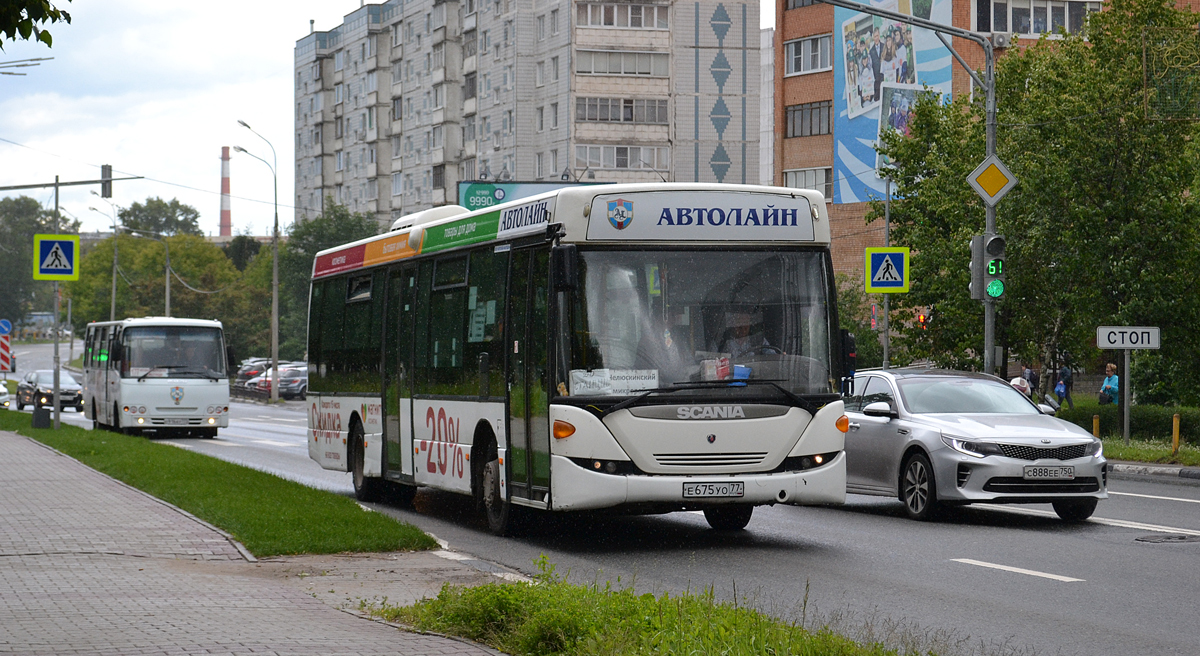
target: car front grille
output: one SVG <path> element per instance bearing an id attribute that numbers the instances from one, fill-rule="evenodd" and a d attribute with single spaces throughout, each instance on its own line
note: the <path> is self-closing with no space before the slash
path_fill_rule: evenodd
<path id="1" fill-rule="evenodd" d="M 988 480 L 983 489 L 988 492 L 1012 494 L 1071 494 L 1097 492 L 1100 488 L 1098 480 L 1094 477 L 1080 477 L 1070 481 L 1054 480 L 1028 480 L 1018 477 L 995 477 Z"/>
<path id="2" fill-rule="evenodd" d="M 768 454 L 767 452 L 733 452 L 729 453 L 676 453 L 654 454 L 655 459 L 660 466 L 671 467 L 714 467 L 737 466 L 749 466 L 761 464 Z"/>
<path id="3" fill-rule="evenodd" d="M 1032 461 L 1042 459 L 1068 460 L 1083 457 L 1085 453 L 1086 445 L 1081 444 L 1049 448 L 1042 448 L 1024 445 L 1010 444 L 1001 444 L 1000 446 L 1005 456 L 1011 458 Z"/>

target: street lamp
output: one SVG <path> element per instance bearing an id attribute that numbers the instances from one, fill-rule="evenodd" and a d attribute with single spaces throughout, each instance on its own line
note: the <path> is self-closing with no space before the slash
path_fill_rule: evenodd
<path id="1" fill-rule="evenodd" d="M 277 160 L 275 150 L 270 141 L 255 131 L 243 119 L 237 122 L 267 143 L 272 153 L 272 164 L 238 146 L 234 146 L 234 150 L 248 155 L 266 164 L 272 171 L 274 191 L 274 221 L 272 237 L 272 274 L 271 347 L 272 371 L 271 382 L 271 396 L 269 400 L 273 403 L 278 402 L 279 376 L 278 362 L 279 304 L 278 244 L 279 238 L 278 201 L 278 186 L 276 170 Z"/>
<path id="2" fill-rule="evenodd" d="M 171 269 L 169 255 L 169 246 L 165 235 L 160 238 L 154 236 L 150 233 L 122 226 L 120 228 L 137 236 L 157 241 L 164 244 L 166 261 L 165 266 L 165 306 L 164 315 L 170 318 L 170 293 L 171 287 L 170 283 Z"/>
<path id="3" fill-rule="evenodd" d="M 117 287 L 116 283 L 118 272 L 118 236 L 117 221 L 115 207 L 112 203 L 93 190 L 91 193 L 110 205 L 113 210 L 108 216 L 112 220 L 113 224 L 114 252 L 112 274 L 112 291 L 110 311 L 110 321 L 115 321 L 116 291 Z M 89 210 L 99 213 L 106 214 L 93 207 L 89 207 Z"/>

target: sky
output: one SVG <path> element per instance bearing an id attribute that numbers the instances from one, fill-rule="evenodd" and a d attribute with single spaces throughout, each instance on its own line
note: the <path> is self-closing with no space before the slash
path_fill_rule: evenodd
<path id="1" fill-rule="evenodd" d="M 231 214 L 234 234 L 269 235 L 273 214 L 271 167 L 232 149 L 238 145 L 271 163 L 273 145 L 277 161 L 280 230 L 293 222 L 294 170 L 293 58 L 295 42 L 310 32 L 310 18 L 318 31 L 332 29 L 361 4 L 355 0 L 211 0 L 199 4 L 154 0 L 55 0 L 55 5 L 71 14 L 73 23 L 50 25 L 54 46 L 22 41 L 5 41 L 0 63 L 37 57 L 54 57 L 35 67 L 3 70 L 25 72 L 25 76 L 0 75 L 0 186 L 9 186 L 99 179 L 101 164 L 112 164 L 115 178 L 139 176 L 145 179 L 113 182 L 113 198 L 99 199 L 99 185 L 60 186 L 59 203 L 65 217 L 80 219 L 83 231 L 111 230 L 113 210 L 151 197 L 176 198 L 200 211 L 200 228 L 207 234 L 219 234 L 221 147 L 231 146 Z M 54 188 L 0 191 L 0 197 L 26 195 L 53 209 Z M 774 26 L 774 6 L 771 0 L 761 0 L 761 27 Z M 242 119 L 267 141 L 237 124 Z"/>

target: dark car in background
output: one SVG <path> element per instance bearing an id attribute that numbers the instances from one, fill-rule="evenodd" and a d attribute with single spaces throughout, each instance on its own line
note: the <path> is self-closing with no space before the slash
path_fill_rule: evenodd
<path id="1" fill-rule="evenodd" d="M 18 383 L 15 403 L 17 410 L 22 410 L 27 405 L 38 407 L 52 407 L 53 389 L 53 370 L 38 370 L 27 373 Z M 73 407 L 78 412 L 83 412 L 84 405 L 81 385 L 66 371 L 60 370 L 59 379 L 60 407 L 64 409 Z"/>
<path id="2" fill-rule="evenodd" d="M 264 372 L 270 368 L 270 358 L 250 358 L 243 361 L 238 369 L 235 378 L 234 385 L 238 387 L 246 387 L 249 380 L 261 375 Z"/>

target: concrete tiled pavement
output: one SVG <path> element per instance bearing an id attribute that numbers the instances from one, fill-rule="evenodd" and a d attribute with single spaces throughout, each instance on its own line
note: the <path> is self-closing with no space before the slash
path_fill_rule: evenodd
<path id="1" fill-rule="evenodd" d="M 270 563 L 251 562 L 228 536 L 182 511 L 131 488 L 31 440 L 12 433 L 0 432 L 0 653 L 37 654 L 459 654 L 495 654 L 490 649 L 442 637 L 409 633 L 338 610 L 272 570 Z M 405 595 L 418 598 L 440 583 L 428 580 L 431 571 L 440 578 L 469 580 L 481 573 L 426 553 L 412 557 L 391 555 L 390 571 L 411 570 L 392 575 L 392 602 Z"/>

